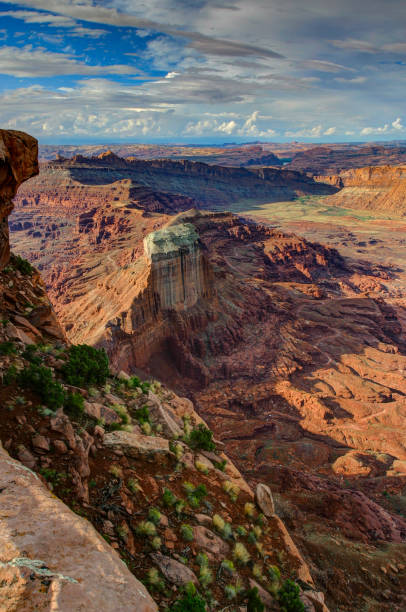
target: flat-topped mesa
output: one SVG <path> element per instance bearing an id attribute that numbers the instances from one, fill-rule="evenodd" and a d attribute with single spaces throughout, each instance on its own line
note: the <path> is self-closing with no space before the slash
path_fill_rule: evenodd
<path id="1" fill-rule="evenodd" d="M 160 308 L 164 310 L 184 310 L 195 305 L 199 298 L 206 297 L 212 293 L 211 275 L 208 262 L 205 256 L 199 239 L 199 235 L 193 223 L 179 223 L 151 233 L 144 240 L 144 251 L 151 265 L 151 277 L 154 293 L 158 297 Z"/>
<path id="2" fill-rule="evenodd" d="M 9 232 L 8 225 L 8 217 L 13 208 L 13 204 L 12 199 L 15 195 L 20 184 L 38 173 L 38 143 L 36 139 L 22 132 L 10 130 L 0 130 L 0 270 L 6 266 L 10 257 Z"/>

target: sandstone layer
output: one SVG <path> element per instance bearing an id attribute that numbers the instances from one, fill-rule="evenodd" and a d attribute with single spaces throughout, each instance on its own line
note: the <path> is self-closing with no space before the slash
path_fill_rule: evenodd
<path id="1" fill-rule="evenodd" d="M 341 191 L 326 199 L 326 203 L 335 206 L 366 210 L 378 211 L 394 215 L 404 216 L 406 212 L 406 166 L 376 166 L 344 171 L 336 175 L 314 177 L 324 183 L 329 183 L 338 187 Z"/>

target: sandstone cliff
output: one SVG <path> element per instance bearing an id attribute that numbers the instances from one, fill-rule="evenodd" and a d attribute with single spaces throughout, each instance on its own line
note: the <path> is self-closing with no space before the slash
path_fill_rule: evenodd
<path id="1" fill-rule="evenodd" d="M 315 180 L 319 180 L 323 183 L 329 183 L 339 188 L 340 191 L 326 200 L 328 204 L 349 208 L 370 210 L 397 215 L 404 216 L 406 212 L 406 166 L 378 166 L 347 170 L 337 175 L 321 176 L 315 177 Z"/>

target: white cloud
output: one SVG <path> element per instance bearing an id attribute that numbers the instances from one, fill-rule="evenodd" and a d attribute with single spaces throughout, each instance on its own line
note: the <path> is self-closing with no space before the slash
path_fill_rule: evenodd
<path id="1" fill-rule="evenodd" d="M 111 74 L 133 74 L 138 71 L 128 66 L 123 65 L 101 66 L 93 66 L 79 61 L 73 57 L 63 53 L 56 53 L 44 50 L 40 48 L 34 49 L 30 45 L 22 48 L 8 46 L 0 47 L 0 73 L 22 78 L 43 77 L 47 77 L 61 75 L 88 75 Z"/>
<path id="2" fill-rule="evenodd" d="M 302 137 L 307 138 L 320 138 L 322 134 L 322 126 L 321 124 L 311 128 L 307 128 L 296 131 L 289 131 L 289 130 L 285 132 L 285 136 L 293 138 L 298 138 Z"/>
<path id="3" fill-rule="evenodd" d="M 364 127 L 360 132 L 362 136 L 377 135 L 387 133 L 395 133 L 399 131 L 405 131 L 401 118 L 398 118 L 391 123 L 392 124 L 387 123 L 380 127 Z"/>
<path id="4" fill-rule="evenodd" d="M 401 118 L 397 118 L 396 120 L 392 122 L 392 128 L 396 129 L 394 130 L 404 131 L 405 129 L 403 125 L 402 124 L 402 120 Z"/>
<path id="5" fill-rule="evenodd" d="M 322 133 L 326 136 L 330 136 L 335 134 L 337 130 L 337 128 L 335 127 L 331 127 L 327 129 Z"/>

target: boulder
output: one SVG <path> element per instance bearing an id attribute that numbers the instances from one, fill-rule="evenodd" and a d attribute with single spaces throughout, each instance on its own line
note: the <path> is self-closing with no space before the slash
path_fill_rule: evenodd
<path id="1" fill-rule="evenodd" d="M 117 554 L 94 529 L 90 522 L 75 514 L 48 490 L 36 475 L 17 461 L 10 458 L 4 450 L 0 448 L 0 484 L 1 510 L 0 533 L 0 581 L 2 586 L 0 596 L 0 609 L 24 612 L 44 611 L 109 612 L 124 610 L 131 612 L 157 612 L 157 607 L 145 588 L 130 572 Z"/>
<path id="2" fill-rule="evenodd" d="M 169 582 L 178 586 L 182 586 L 190 582 L 194 583 L 196 585 L 198 584 L 198 580 L 193 571 L 183 564 L 169 557 L 157 552 L 151 554 L 152 561 L 156 564 L 163 575 Z"/>
<path id="3" fill-rule="evenodd" d="M 102 420 L 108 425 L 121 422 L 121 418 L 119 416 L 112 408 L 104 406 L 104 405 L 96 402 L 92 402 L 84 401 L 84 410 L 87 415 L 97 420 Z"/>
<path id="4" fill-rule="evenodd" d="M 193 527 L 194 541 L 198 549 L 206 552 L 210 559 L 215 559 L 224 558 L 229 553 L 229 545 L 217 535 L 203 525 Z"/>
<path id="5" fill-rule="evenodd" d="M 182 433 L 182 429 L 175 419 L 175 415 L 169 411 L 169 409 L 163 406 L 157 395 L 150 391 L 149 392 L 146 404 L 154 422 L 162 425 L 163 434 L 169 437 L 179 437 Z"/>
<path id="6" fill-rule="evenodd" d="M 261 511 L 266 517 L 270 517 L 274 515 L 275 511 L 273 499 L 271 491 L 269 487 L 263 483 L 259 483 L 256 488 L 255 494 L 255 498 L 257 505 Z"/>
<path id="7" fill-rule="evenodd" d="M 125 455 L 132 457 L 153 458 L 160 455 L 170 454 L 169 445 L 168 440 L 160 437 L 148 436 L 136 433 L 132 433 L 125 431 L 116 431 L 105 434 L 103 443 L 105 447 L 109 448 L 114 451 L 119 450 L 123 451 Z"/>

